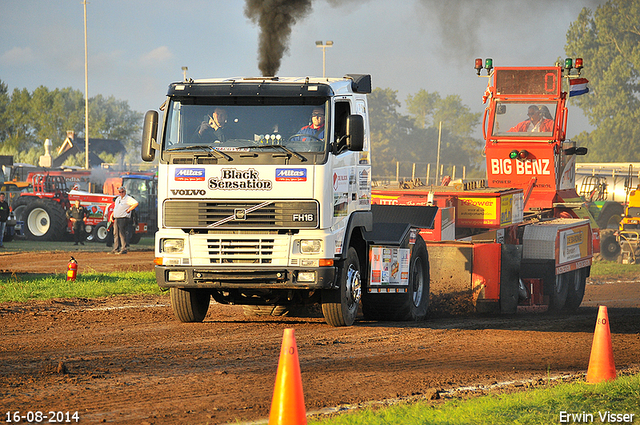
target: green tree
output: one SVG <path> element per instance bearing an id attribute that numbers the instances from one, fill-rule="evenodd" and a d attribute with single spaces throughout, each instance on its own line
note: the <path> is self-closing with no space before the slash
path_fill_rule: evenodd
<path id="1" fill-rule="evenodd" d="M 481 151 L 482 142 L 471 137 L 480 121 L 481 113 L 471 113 L 470 108 L 462 103 L 461 98 L 457 95 L 452 95 L 442 98 L 437 92 L 431 93 L 421 89 L 416 94 L 407 96 L 407 108 L 416 125 L 424 132 L 418 132 L 419 136 L 418 142 L 414 147 L 423 161 L 435 164 L 437 160 L 437 154 L 438 138 L 440 138 L 440 163 L 447 165 L 466 166 L 468 174 L 480 166 L 482 162 Z M 461 176 L 459 168 L 456 176 Z M 440 123 L 442 127 L 442 132 L 440 136 Z"/>
<path id="2" fill-rule="evenodd" d="M 377 177 L 386 176 L 384 177 L 396 176 L 396 161 L 409 161 L 415 154 L 408 147 L 414 127 L 410 119 L 397 111 L 401 105 L 397 97 L 397 92 L 388 88 L 375 88 L 368 99 L 369 104 L 372 148 L 372 174 Z"/>
<path id="3" fill-rule="evenodd" d="M 590 162 L 615 162 L 640 161 L 640 127 L 638 123 L 640 119 L 640 0 L 611 0 L 596 9 L 595 14 L 589 8 L 583 8 L 576 21 L 571 24 L 567 34 L 567 43 L 564 50 L 569 57 L 583 57 L 585 65 L 583 74 L 589 81 L 590 93 L 570 99 L 583 110 L 594 130 L 590 132 L 583 132 L 576 137 L 580 144 L 589 147 L 589 153 L 586 159 Z"/>
<path id="4" fill-rule="evenodd" d="M 432 164 L 431 175 L 435 175 L 435 169 L 439 132 L 438 125 L 442 120 L 443 126 L 441 141 L 441 164 L 461 166 L 467 166 L 468 173 L 480 164 L 480 142 L 470 136 L 479 122 L 480 114 L 474 114 L 463 104 L 458 96 L 452 95 L 442 99 L 437 92 L 431 93 L 421 90 L 407 98 L 407 109 L 411 115 L 404 115 L 398 111 L 401 105 L 397 98 L 397 92 L 390 89 L 375 88 L 369 98 L 369 104 L 371 124 L 372 154 L 372 173 L 374 177 L 396 177 L 396 163 L 400 162 L 400 175 L 409 176 L 412 172 L 412 164 L 416 163 L 416 176 L 424 180 L 427 164 Z M 461 171 L 458 167 L 458 177 Z"/>
<path id="5" fill-rule="evenodd" d="M 0 154 L 14 156 L 14 161 L 37 164 L 40 156 L 44 154 L 43 141 L 48 138 L 52 140 L 54 157 L 56 151 L 64 141 L 69 130 L 84 138 L 84 112 L 85 104 L 82 92 L 69 88 L 51 90 L 43 86 L 38 87 L 31 93 L 25 89 L 15 89 L 9 97 L 6 85 L 0 81 Z M 113 162 L 120 160 L 127 162 L 138 162 L 137 147 L 139 137 L 142 114 L 130 110 L 126 101 L 119 101 L 112 97 L 104 98 L 101 94 L 89 99 L 89 139 L 98 138 L 119 140 L 125 145 L 125 158 L 114 158 L 112 154 L 97 153 L 104 161 Z M 85 166 L 84 154 L 70 157 L 64 165 Z"/>

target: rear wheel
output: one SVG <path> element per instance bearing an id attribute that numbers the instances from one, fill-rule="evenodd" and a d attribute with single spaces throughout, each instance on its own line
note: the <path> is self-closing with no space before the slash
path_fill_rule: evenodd
<path id="1" fill-rule="evenodd" d="M 602 229 L 618 229 L 621 220 L 624 213 L 624 209 L 622 205 L 618 203 L 612 202 L 606 204 L 599 215 L 597 221 L 598 226 Z"/>
<path id="2" fill-rule="evenodd" d="M 354 322 L 356 318 L 361 297 L 361 284 L 360 267 L 357 252 L 354 247 L 350 247 L 347 252 L 347 256 L 343 266 L 340 271 L 339 284 L 339 290 L 323 290 L 322 295 L 322 311 L 326 321 L 330 325 L 335 327 L 342 326 L 351 326 Z"/>
<path id="3" fill-rule="evenodd" d="M 559 312 L 564 308 L 566 303 L 569 290 L 570 282 L 570 276 L 573 273 L 564 273 L 555 276 L 555 279 L 550 296 L 549 310 L 553 312 Z"/>
<path id="4" fill-rule="evenodd" d="M 566 310 L 573 311 L 577 310 L 581 303 L 584 296 L 588 272 L 588 268 L 583 268 L 570 272 L 568 280 L 569 284 L 569 290 L 565 307 Z"/>
<path id="5" fill-rule="evenodd" d="M 202 322 L 207 314 L 210 302 L 210 294 L 206 291 L 195 289 L 190 289 L 170 288 L 170 294 L 172 309 L 176 317 L 182 322 Z"/>
<path id="6" fill-rule="evenodd" d="M 621 251 L 621 247 L 614 234 L 612 230 L 603 230 L 600 234 L 600 254 L 603 259 L 607 261 L 616 261 L 619 256 Z"/>
<path id="7" fill-rule="evenodd" d="M 13 211 L 17 221 L 25 221 L 24 213 L 27 205 L 32 202 L 40 198 L 33 196 L 20 196 L 14 200 L 11 206 L 12 211 Z"/>
<path id="8" fill-rule="evenodd" d="M 47 199 L 38 199 L 28 204 L 25 209 L 23 214 L 24 222 L 24 232 L 27 239 L 44 241 L 61 240 L 67 229 L 67 219 L 63 207 L 55 201 Z"/>

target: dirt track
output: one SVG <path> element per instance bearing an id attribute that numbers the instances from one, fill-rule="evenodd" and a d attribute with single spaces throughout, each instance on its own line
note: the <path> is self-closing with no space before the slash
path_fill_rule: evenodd
<path id="1" fill-rule="evenodd" d="M 598 303 L 608 304 L 616 366 L 621 373 L 638 372 L 640 353 L 640 282 L 589 282 L 583 305 L 576 315 L 570 317 L 541 314 L 521 314 L 514 317 L 486 317 L 470 316 L 432 319 L 422 323 L 360 322 L 349 328 L 330 328 L 319 318 L 259 318 L 248 320 L 237 306 L 212 305 L 204 323 L 182 324 L 174 319 L 166 297 L 119 297 L 97 300 L 58 300 L 42 302 L 0 304 L 0 397 L 3 411 L 79 411 L 81 423 L 170 424 L 213 424 L 266 419 L 270 405 L 283 330 L 290 327 L 296 330 L 307 411 L 314 411 L 335 406 L 405 398 L 446 397 L 450 389 L 471 386 L 483 386 L 476 393 L 488 391 L 490 385 L 513 381 L 533 381 L 502 386 L 504 391 L 546 384 L 548 377 L 565 376 L 574 380 L 587 370 Z M 148 268 L 154 254 L 148 251 L 128 256 L 108 256 L 101 254 L 76 255 L 82 267 L 98 270 L 108 261 L 107 268 L 119 267 Z M 33 260 L 23 263 L 23 258 L 4 253 L 0 258 L 0 270 L 27 271 Z M 60 260 L 65 271 L 69 253 L 45 253 L 50 268 Z"/>

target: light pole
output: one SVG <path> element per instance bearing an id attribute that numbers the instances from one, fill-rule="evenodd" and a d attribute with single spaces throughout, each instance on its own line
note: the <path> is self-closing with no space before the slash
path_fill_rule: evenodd
<path id="1" fill-rule="evenodd" d="M 316 41 L 316 47 L 322 48 L 323 56 L 323 72 L 322 77 L 325 78 L 326 64 L 326 48 L 328 47 L 332 47 L 333 45 L 333 41 L 329 40 L 325 43 L 322 41 Z"/>
<path id="2" fill-rule="evenodd" d="M 183 81 L 187 82 L 187 75 L 188 67 L 186 66 L 182 66 L 181 68 L 183 72 Z"/>
<path id="3" fill-rule="evenodd" d="M 89 117 L 88 78 L 88 58 L 87 35 L 87 4 L 86 0 L 83 0 L 84 12 L 84 37 L 85 59 L 85 169 L 90 169 L 89 160 L 89 150 L 90 146 L 89 141 Z"/>

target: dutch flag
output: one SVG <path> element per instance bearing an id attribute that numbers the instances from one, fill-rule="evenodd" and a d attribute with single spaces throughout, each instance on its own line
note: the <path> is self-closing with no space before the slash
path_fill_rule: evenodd
<path id="1" fill-rule="evenodd" d="M 587 86 L 588 80 L 585 78 L 575 78 L 569 80 L 570 86 L 570 90 L 569 97 L 581 95 L 589 92 L 589 88 Z"/>

